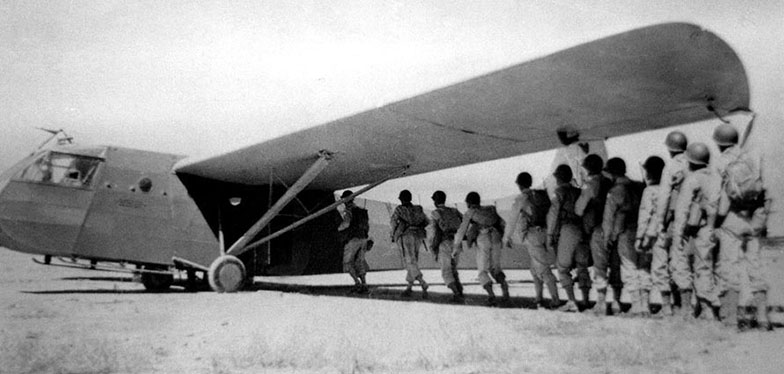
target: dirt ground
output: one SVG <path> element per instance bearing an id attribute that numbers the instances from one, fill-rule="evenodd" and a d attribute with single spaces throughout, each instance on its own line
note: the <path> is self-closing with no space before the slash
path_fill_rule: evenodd
<path id="1" fill-rule="evenodd" d="M 772 333 L 752 332 L 740 334 L 713 323 L 603 317 L 530 309 L 533 288 L 527 271 L 511 270 L 513 305 L 508 308 L 481 307 L 483 299 L 473 271 L 461 271 L 461 278 L 468 283 L 469 305 L 451 305 L 437 271 L 426 271 L 425 276 L 433 282 L 430 301 L 422 301 L 418 292 L 409 301 L 398 299 L 404 276 L 402 270 L 370 273 L 371 296 L 347 297 L 349 280 L 347 275 L 259 278 L 250 291 L 233 294 L 189 292 L 176 288 L 166 293 L 148 293 L 130 277 L 109 273 L 49 267 L 33 264 L 31 256 L 0 249 L 0 373 L 290 373 L 294 372 L 355 373 L 433 372 L 444 373 L 780 373 L 784 371 L 784 325 Z M 784 320 L 781 313 L 784 265 L 778 250 L 770 254 L 776 322 Z"/>

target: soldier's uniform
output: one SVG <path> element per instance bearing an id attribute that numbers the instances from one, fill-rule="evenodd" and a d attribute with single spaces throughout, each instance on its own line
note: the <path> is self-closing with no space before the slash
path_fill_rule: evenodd
<path id="1" fill-rule="evenodd" d="M 673 236 L 674 241 L 691 236 L 694 250 L 693 279 L 687 255 L 680 255 L 673 258 L 673 278 L 681 291 L 694 289 L 702 307 L 718 304 L 718 299 L 715 287 L 713 250 L 715 246 L 714 235 L 714 226 L 717 213 L 720 188 L 720 180 L 713 169 L 706 167 L 689 173 L 686 177 L 681 188 L 676 204 L 674 221 Z M 697 233 L 685 232 L 687 226 L 697 228 Z M 682 304 L 690 303 L 690 300 L 682 300 Z M 712 315 L 712 310 L 707 310 L 708 314 Z"/>
<path id="2" fill-rule="evenodd" d="M 570 301 L 574 301 L 573 281 L 571 273 L 572 269 L 577 268 L 577 277 L 580 288 L 590 289 L 591 281 L 588 269 L 590 261 L 590 255 L 588 247 L 582 243 L 582 234 L 581 221 L 575 212 L 575 204 L 580 194 L 580 190 L 569 183 L 562 183 L 556 188 L 547 217 L 547 236 L 557 242 L 557 265 L 561 286 L 566 291 Z"/>
<path id="3" fill-rule="evenodd" d="M 430 248 L 434 250 L 441 268 L 442 277 L 446 286 L 452 290 L 457 297 L 462 297 L 462 293 L 463 288 L 458 276 L 457 266 L 459 259 L 459 254 L 452 254 L 452 246 L 455 235 L 462 221 L 462 215 L 457 209 L 445 206 L 444 204 L 437 204 L 435 209 L 431 214 L 430 224 L 428 227 L 428 236 Z"/>
<path id="4" fill-rule="evenodd" d="M 618 256 L 609 256 L 609 252 L 603 242 L 602 222 L 607 193 L 613 182 L 601 174 L 594 174 L 587 177 L 575 206 L 575 213 L 582 218 L 582 230 L 589 243 L 594 268 L 593 279 L 593 286 L 601 292 L 611 285 L 616 289 L 622 286 L 620 275 L 620 265 Z"/>
<path id="5" fill-rule="evenodd" d="M 531 189 L 527 188 L 522 190 L 520 195 L 516 198 L 512 210 L 513 216 L 504 235 L 504 243 L 510 242 L 513 233 L 513 229 L 519 226 L 522 242 L 530 257 L 530 271 L 535 284 L 537 306 L 542 302 L 543 285 L 547 285 L 554 306 L 560 303 L 556 283 L 556 279 L 550 267 L 554 264 L 555 254 L 547 252 L 546 245 L 546 215 L 540 216 L 536 214 Z"/>
<path id="6" fill-rule="evenodd" d="M 608 248 L 609 252 L 615 250 L 620 258 L 621 276 L 623 286 L 632 297 L 632 301 L 634 302 L 645 282 L 641 273 L 637 267 L 637 253 L 634 245 L 639 205 L 639 196 L 635 191 L 636 187 L 627 176 L 617 176 L 607 196 L 603 216 L 602 228 L 605 243 L 614 243 L 616 248 Z M 620 299 L 620 290 L 616 290 L 616 300 Z"/>
<path id="7" fill-rule="evenodd" d="M 492 287 L 493 279 L 501 285 L 505 300 L 509 297 L 505 274 L 502 270 L 501 265 L 502 237 L 505 223 L 498 214 L 494 206 L 473 206 L 468 209 L 455 236 L 453 244 L 453 248 L 462 248 L 462 241 L 471 230 L 476 230 L 476 237 L 475 242 L 477 251 L 476 260 L 479 282 L 493 298 Z M 468 245 L 472 245 L 470 236 Z"/>
<path id="8" fill-rule="evenodd" d="M 690 284 L 689 273 L 678 272 L 674 271 L 678 263 L 688 263 L 690 254 L 683 240 L 673 241 L 673 221 L 676 202 L 683 182 L 688 172 L 688 162 L 683 152 L 672 157 L 666 164 L 663 170 L 659 187 L 659 193 L 657 198 L 653 225 L 649 227 L 644 235 L 650 238 L 655 238 L 651 251 L 652 256 L 651 267 L 652 285 L 668 299 L 670 290 L 670 282 L 673 281 L 678 285 Z M 669 303 L 670 299 L 662 302 Z"/>
<path id="9" fill-rule="evenodd" d="M 369 226 L 367 210 L 359 207 L 350 202 L 346 206 L 344 213 L 343 220 L 338 229 L 344 246 L 343 259 L 343 271 L 349 273 L 357 283 L 354 291 L 366 291 L 364 279 L 365 275 L 370 268 L 366 260 L 365 253 L 368 248 L 368 236 Z"/>
<path id="10" fill-rule="evenodd" d="M 735 292 L 735 298 L 741 297 L 740 302 L 734 300 L 735 305 L 730 306 L 745 309 L 748 304 L 753 308 L 767 308 L 766 294 L 768 285 L 763 273 L 763 266 L 760 256 L 760 237 L 766 228 L 766 223 L 771 202 L 770 195 L 765 192 L 765 169 L 761 158 L 743 153 L 739 146 L 735 145 L 724 150 L 715 163 L 716 172 L 726 181 L 732 171 L 727 168 L 730 163 L 742 158 L 751 163 L 759 173 L 763 190 L 761 195 L 756 201 L 745 204 L 731 201 L 724 189 L 720 190 L 719 215 L 726 216 L 721 227 L 716 233 L 720 248 L 717 268 L 719 292 Z M 742 329 L 745 317 L 758 318 L 765 328 L 770 328 L 766 311 L 759 310 L 757 315 L 742 316 L 738 320 Z M 755 298 L 749 301 L 750 296 Z"/>
<path id="11" fill-rule="evenodd" d="M 657 202 L 661 195 L 661 188 L 660 184 L 647 185 L 641 196 L 639 208 L 636 236 L 636 242 L 641 244 L 646 234 L 650 234 L 654 235 L 657 233 L 656 210 L 658 206 Z M 638 253 L 637 254 L 638 258 L 637 262 L 639 274 L 640 306 L 640 314 L 649 315 L 649 297 L 652 286 L 652 262 L 651 253 L 646 252 Z M 657 266 L 664 266 L 666 272 L 666 257 L 663 263 L 660 258 Z"/>
<path id="12" fill-rule="evenodd" d="M 418 263 L 419 253 L 423 245 L 426 237 L 426 233 L 425 229 L 428 224 L 428 220 L 421 206 L 408 203 L 404 203 L 396 207 L 391 217 L 392 239 L 397 245 L 399 249 L 403 254 L 405 266 L 407 271 L 406 280 L 410 289 L 414 282 L 418 280 L 422 285 L 423 290 L 427 290 L 427 285 L 424 281 Z"/>

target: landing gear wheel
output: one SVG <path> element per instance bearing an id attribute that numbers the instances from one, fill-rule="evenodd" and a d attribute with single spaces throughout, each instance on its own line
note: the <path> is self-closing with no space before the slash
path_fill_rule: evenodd
<path id="1" fill-rule="evenodd" d="M 149 291 L 163 291 L 168 290 L 173 283 L 174 282 L 174 278 L 172 274 L 141 273 L 141 281 L 145 288 Z M 149 269 L 152 270 L 158 270 L 156 269 Z"/>
<path id="2" fill-rule="evenodd" d="M 219 257 L 212 263 L 208 272 L 208 278 L 210 287 L 215 291 L 220 293 L 227 292 L 235 292 L 241 289 L 244 284 L 246 272 L 244 264 L 237 257 L 229 255 L 224 255 Z"/>

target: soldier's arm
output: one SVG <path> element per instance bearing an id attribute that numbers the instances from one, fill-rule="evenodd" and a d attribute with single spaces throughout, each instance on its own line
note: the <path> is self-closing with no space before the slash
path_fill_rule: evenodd
<path id="1" fill-rule="evenodd" d="M 455 249 L 460 248 L 465 235 L 468 229 L 471 219 L 472 212 L 469 208 L 469 210 L 463 218 L 460 227 L 455 235 L 453 245 Z"/>
<path id="2" fill-rule="evenodd" d="M 509 225 L 510 228 L 515 228 L 520 220 L 522 205 L 523 196 L 518 196 L 515 200 L 512 209 L 512 214 L 510 218 Z M 512 233 L 515 230 L 505 230 L 503 238 L 503 242 L 504 244 L 508 243 L 511 239 Z"/>
<path id="3" fill-rule="evenodd" d="M 675 208 L 673 226 L 673 235 L 679 237 L 683 236 L 684 230 L 689 217 L 691 205 L 695 197 L 698 190 L 697 181 L 694 177 L 687 177 L 684 181 L 677 199 Z"/>
<path id="4" fill-rule="evenodd" d="M 581 193 L 577 200 L 575 204 L 575 214 L 581 217 L 583 216 L 588 205 L 595 196 L 593 195 L 595 194 L 594 189 L 589 187 L 589 184 L 585 184 L 581 190 Z"/>
<path id="5" fill-rule="evenodd" d="M 561 195 L 558 193 L 556 193 L 551 201 L 551 205 L 548 211 L 547 218 L 547 235 L 551 237 L 555 237 L 558 233 L 559 229 L 558 224 L 559 213 L 563 202 Z"/>
<path id="6" fill-rule="evenodd" d="M 602 221 L 603 237 L 605 242 L 612 238 L 612 234 L 615 227 L 615 219 L 622 202 L 619 198 L 618 188 L 612 187 L 608 193 L 606 198 Z"/>
<path id="7" fill-rule="evenodd" d="M 655 234 L 654 216 L 656 212 L 656 197 L 658 190 L 653 186 L 648 186 L 643 192 L 643 193 L 638 214 L 638 218 L 636 239 L 642 240 L 645 235 L 654 236 L 650 234 L 652 230 Z"/>
<path id="8" fill-rule="evenodd" d="M 353 214 L 352 213 L 352 209 L 348 208 L 350 209 L 345 209 L 342 221 L 340 225 L 338 227 L 338 231 L 342 231 L 346 229 L 350 226 Z"/>
<path id="9" fill-rule="evenodd" d="M 665 217 L 669 208 L 668 205 L 673 188 L 673 178 L 671 174 L 671 164 L 675 162 L 674 160 L 670 160 L 668 164 L 664 169 L 660 181 L 658 196 L 656 203 L 655 215 L 653 221 L 657 231 L 663 230 Z"/>
<path id="10" fill-rule="evenodd" d="M 441 229 L 438 225 L 438 222 L 440 215 L 437 209 L 431 212 L 431 218 L 427 227 L 426 228 L 426 239 L 428 244 L 432 249 L 437 244 L 433 242 L 436 237 L 437 231 Z"/>
<path id="11" fill-rule="evenodd" d="M 498 220 L 498 225 L 502 231 L 506 232 L 505 227 L 506 229 L 506 222 L 503 217 L 502 217 L 498 214 L 497 209 L 493 206 L 492 208 L 494 213 L 497 217 L 499 221 Z"/>

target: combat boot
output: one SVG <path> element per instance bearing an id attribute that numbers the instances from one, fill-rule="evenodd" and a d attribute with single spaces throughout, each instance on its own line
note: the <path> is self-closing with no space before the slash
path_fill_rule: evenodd
<path id="1" fill-rule="evenodd" d="M 590 305 L 590 288 L 581 288 L 582 299 L 582 303 L 585 309 Z"/>
<path id="2" fill-rule="evenodd" d="M 488 295 L 487 302 L 486 301 L 487 306 L 495 306 L 496 302 L 495 295 L 493 290 L 492 283 L 488 283 L 483 286 Z"/>
<path id="3" fill-rule="evenodd" d="M 611 303 L 610 308 L 612 315 L 618 315 L 621 313 L 622 309 L 621 305 L 622 287 L 613 287 L 613 300 Z"/>
<path id="4" fill-rule="evenodd" d="M 607 289 L 598 289 L 597 292 L 597 300 L 595 306 L 591 310 L 592 313 L 597 316 L 604 316 L 607 314 L 606 295 Z"/>
<path id="5" fill-rule="evenodd" d="M 502 300 L 505 304 L 510 302 L 510 296 L 508 282 L 504 281 L 500 284 L 502 291 Z"/>
<path id="6" fill-rule="evenodd" d="M 561 305 L 561 301 L 559 297 L 558 289 L 554 279 L 552 279 L 546 283 L 546 285 L 550 294 L 551 299 L 551 303 L 550 308 L 552 309 L 557 307 Z"/>
<path id="7" fill-rule="evenodd" d="M 678 316 L 686 320 L 692 320 L 694 317 L 694 313 L 691 302 L 692 290 L 681 290 L 680 293 L 681 302 L 681 306 L 678 310 L 677 316 Z"/>
<path id="8" fill-rule="evenodd" d="M 662 317 L 669 317 L 673 315 L 671 293 L 666 291 L 661 292 L 662 305 L 661 309 L 659 313 Z"/>
<path id="9" fill-rule="evenodd" d="M 699 318 L 706 321 L 715 321 L 716 317 L 714 313 L 713 306 L 711 302 L 703 298 L 698 298 Z"/>
<path id="10" fill-rule="evenodd" d="M 732 290 L 728 290 L 720 296 L 720 302 L 719 317 L 725 326 L 730 327 L 734 324 L 738 324 L 741 316 L 737 314 L 739 308 L 738 304 L 739 302 L 739 295 L 738 291 Z"/>
<path id="11" fill-rule="evenodd" d="M 427 291 L 429 287 L 428 283 L 420 276 L 419 279 L 420 285 L 422 289 L 422 298 L 424 299 L 428 299 L 428 293 Z"/>
<path id="12" fill-rule="evenodd" d="M 456 303 L 460 303 L 464 302 L 462 294 L 460 291 L 460 287 L 454 282 L 450 283 L 446 286 L 453 292 L 453 295 L 451 299 L 451 302 Z"/>
<path id="13" fill-rule="evenodd" d="M 772 331 L 773 327 L 769 319 L 768 312 L 767 294 L 766 291 L 758 291 L 753 293 L 753 299 L 756 309 L 756 319 L 759 330 L 766 331 Z"/>
<path id="14" fill-rule="evenodd" d="M 624 316 L 631 317 L 639 317 L 641 314 L 641 306 L 640 304 L 641 300 L 639 291 L 632 291 L 628 292 L 631 300 L 631 307 L 628 311 Z"/>
<path id="15" fill-rule="evenodd" d="M 406 289 L 402 292 L 400 296 L 404 298 L 407 298 L 411 296 L 412 294 L 412 285 L 409 284 Z"/>
<path id="16" fill-rule="evenodd" d="M 644 318 L 648 318 L 651 316 L 650 309 L 649 298 L 650 300 L 650 291 L 646 290 L 640 290 L 640 316 Z"/>
<path id="17" fill-rule="evenodd" d="M 744 332 L 750 329 L 750 321 L 747 314 L 747 306 L 737 306 L 736 316 L 737 320 L 736 321 L 736 325 L 739 332 Z"/>

